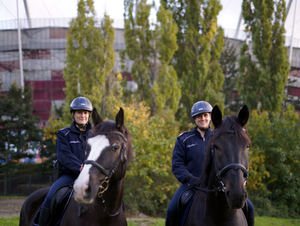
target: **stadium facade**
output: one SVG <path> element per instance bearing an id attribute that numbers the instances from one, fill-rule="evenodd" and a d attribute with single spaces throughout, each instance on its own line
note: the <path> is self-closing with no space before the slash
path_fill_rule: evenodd
<path id="1" fill-rule="evenodd" d="M 33 99 L 34 101 L 33 114 L 41 118 L 41 124 L 46 125 L 49 118 L 56 108 L 60 107 L 66 97 L 63 91 L 65 84 L 62 71 L 65 66 L 66 52 L 66 37 L 68 30 L 68 19 L 51 20 L 45 19 L 36 20 L 32 29 L 27 27 L 25 19 L 20 22 L 23 24 L 21 31 L 21 41 L 22 45 L 24 82 L 25 86 L 31 84 L 33 88 Z M 18 31 L 15 20 L 0 23 L 0 80 L 2 84 L 0 92 L 7 92 L 11 84 L 16 81 L 19 85 L 21 84 L 19 54 Z M 295 83 L 289 84 L 288 95 L 292 98 L 300 98 L 300 48 L 294 46 L 291 65 L 290 79 Z M 116 58 L 114 71 L 121 71 L 119 51 L 125 49 L 124 30 L 121 25 L 114 23 L 115 33 L 114 49 L 116 53 Z M 122 72 L 122 75 L 127 77 L 128 85 L 128 89 L 136 89 L 136 84 L 132 80 L 129 72 L 132 64 L 129 60 L 126 64 L 128 71 Z M 245 39 L 235 39 L 227 37 L 227 39 L 239 49 Z"/>

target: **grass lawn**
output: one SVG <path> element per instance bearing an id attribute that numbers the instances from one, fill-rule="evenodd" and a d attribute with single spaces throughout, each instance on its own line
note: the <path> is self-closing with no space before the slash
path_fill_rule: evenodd
<path id="1" fill-rule="evenodd" d="M 300 226 L 300 219 L 282 219 L 266 217 L 256 217 L 255 220 L 255 226 Z M 151 218 L 149 219 L 136 219 L 128 220 L 128 226 L 139 226 L 143 223 L 149 225 L 164 226 L 165 224 L 165 219 L 159 218 Z M 3 226 L 18 226 L 19 224 L 19 217 L 14 217 L 12 218 L 0 218 L 0 225 Z"/>
<path id="2" fill-rule="evenodd" d="M 3 226 L 18 226 L 19 224 L 19 217 L 14 217 L 12 218 L 0 218 L 0 225 Z"/>
<path id="3" fill-rule="evenodd" d="M 256 217 L 255 220 L 255 226 L 289 226 L 293 226 L 300 225 L 300 219 L 282 219 L 267 217 Z"/>

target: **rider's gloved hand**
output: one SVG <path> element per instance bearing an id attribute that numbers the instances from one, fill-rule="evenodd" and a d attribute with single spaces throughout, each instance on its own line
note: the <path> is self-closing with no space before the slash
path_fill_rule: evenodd
<path id="1" fill-rule="evenodd" d="M 201 182 L 199 177 L 195 177 L 191 174 L 189 174 L 186 178 L 187 183 L 189 184 L 193 187 L 198 187 L 200 186 L 200 182 Z"/>

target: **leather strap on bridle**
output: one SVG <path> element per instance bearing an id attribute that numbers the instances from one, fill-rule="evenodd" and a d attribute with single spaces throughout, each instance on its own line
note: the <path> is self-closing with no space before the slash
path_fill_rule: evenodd
<path id="1" fill-rule="evenodd" d="M 121 150 L 117 160 L 113 163 L 113 165 L 107 170 L 95 161 L 93 160 L 85 160 L 83 164 L 90 164 L 94 166 L 95 167 L 107 177 L 110 179 L 112 175 L 115 171 L 118 166 L 118 165 L 123 153 L 124 159 L 122 170 L 121 177 L 122 180 L 123 176 L 122 174 L 124 174 L 123 172 L 124 166 L 127 160 L 126 149 L 126 143 L 125 143 L 124 143 Z M 120 132 L 116 131 L 113 131 L 109 133 L 111 133 L 119 135 L 123 138 L 125 142 L 127 142 L 127 140 L 124 135 Z M 108 133 L 106 134 L 102 134 L 105 135 L 110 134 Z"/>
<path id="2" fill-rule="evenodd" d="M 86 160 L 85 159 L 84 164 L 90 164 L 97 168 L 99 171 L 103 173 L 106 177 L 111 178 L 111 177 L 115 172 L 115 171 L 119 164 L 122 155 L 123 153 L 124 157 L 123 167 L 127 159 L 126 154 L 126 144 L 123 144 L 123 146 L 118 157 L 118 158 L 108 170 L 104 169 L 104 167 L 103 167 L 95 161 L 93 160 Z M 123 170 L 123 168 L 122 167 L 122 172 Z M 121 176 L 122 178 L 122 173 Z"/>

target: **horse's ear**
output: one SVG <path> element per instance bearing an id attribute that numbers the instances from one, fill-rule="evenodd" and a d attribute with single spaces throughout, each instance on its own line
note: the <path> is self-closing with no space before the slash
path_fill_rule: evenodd
<path id="1" fill-rule="evenodd" d="M 215 128 L 215 129 L 219 126 L 222 121 L 222 114 L 218 106 L 219 105 L 215 105 L 213 108 L 211 115 L 212 121 Z"/>
<path id="2" fill-rule="evenodd" d="M 247 123 L 249 119 L 249 110 L 247 106 L 248 105 L 244 105 L 240 110 L 238 114 L 238 119 L 242 127 L 244 127 Z"/>
<path id="3" fill-rule="evenodd" d="M 120 107 L 120 109 L 116 116 L 116 125 L 119 131 L 124 132 L 123 130 L 125 129 L 123 129 L 124 123 L 124 112 L 122 107 Z"/>
<path id="4" fill-rule="evenodd" d="M 94 126 L 95 126 L 102 122 L 103 120 L 98 113 L 95 107 L 92 112 L 93 127 Z"/>

